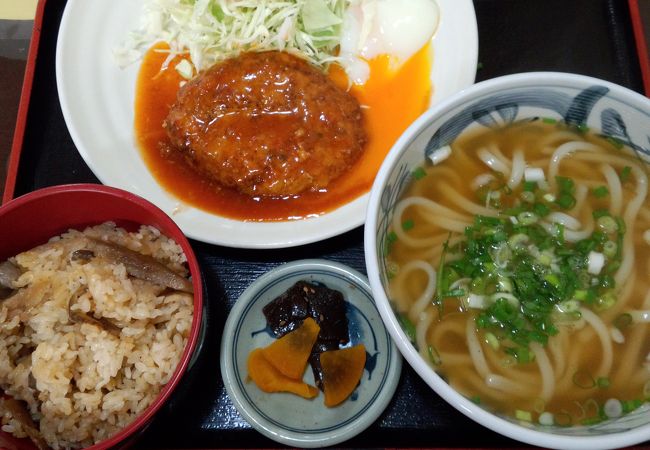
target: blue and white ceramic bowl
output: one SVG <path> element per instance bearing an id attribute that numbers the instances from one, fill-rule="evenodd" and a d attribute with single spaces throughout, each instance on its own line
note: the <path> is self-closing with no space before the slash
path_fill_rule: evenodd
<path id="1" fill-rule="evenodd" d="M 489 127 L 536 117 L 557 119 L 604 134 L 633 147 L 642 156 L 650 156 L 650 100 L 635 92 L 602 80 L 578 75 L 562 73 L 525 73 L 502 77 L 479 83 L 457 94 L 426 112 L 402 135 L 385 160 L 377 176 L 371 192 L 365 227 L 365 252 L 368 275 L 376 302 L 385 324 L 407 361 L 435 392 L 464 414 L 490 429 L 517 440 L 544 447 L 575 449 L 617 448 L 650 440 L 650 412 L 647 403 L 632 413 L 596 425 L 570 428 L 535 426 L 500 417 L 482 408 L 458 393 L 443 380 L 420 355 L 403 330 L 387 296 L 387 268 L 382 257 L 387 244 L 388 228 L 395 205 L 410 180 L 413 170 L 424 163 L 433 152 L 447 145 L 466 129 L 477 127 Z"/>
<path id="2" fill-rule="evenodd" d="M 401 357 L 384 325 L 373 300 L 369 284 L 365 276 L 342 264 L 325 260 L 301 260 L 282 265 L 263 275 L 251 284 L 239 298 L 230 313 L 223 331 L 221 350 L 221 370 L 226 390 L 241 415 L 258 431 L 273 440 L 294 447 L 323 447 L 343 442 L 364 430 L 376 420 L 391 400 L 397 386 L 401 371 Z M 264 307 L 299 281 L 321 284 L 342 293 L 346 303 L 350 345 L 364 344 L 367 352 L 366 364 L 360 383 L 350 397 L 340 405 L 329 409 L 324 405 L 322 392 L 318 397 L 308 400 L 289 393 L 264 393 L 247 377 L 247 357 L 253 349 L 266 346 L 275 340 L 262 312 Z M 312 370 L 308 367 L 303 381 L 314 386 Z"/>

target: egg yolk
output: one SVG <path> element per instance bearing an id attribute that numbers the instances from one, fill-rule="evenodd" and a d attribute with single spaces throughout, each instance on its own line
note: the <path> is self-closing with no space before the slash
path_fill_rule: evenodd
<path id="1" fill-rule="evenodd" d="M 432 94 L 432 88 L 430 79 L 431 57 L 431 49 L 428 43 L 397 69 L 394 68 L 392 58 L 388 55 L 381 55 L 369 61 L 370 76 L 364 85 L 352 85 L 350 92 L 362 105 L 367 133 L 369 138 L 366 149 L 354 168 L 341 178 L 340 183 L 361 183 L 367 191 L 370 188 L 375 176 L 391 147 L 411 123 L 428 108 Z M 348 88 L 348 77 L 339 65 L 331 65 L 329 76 L 342 88 Z"/>

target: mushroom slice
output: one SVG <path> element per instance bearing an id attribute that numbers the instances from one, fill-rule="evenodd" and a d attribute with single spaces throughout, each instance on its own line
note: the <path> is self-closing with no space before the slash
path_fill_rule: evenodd
<path id="1" fill-rule="evenodd" d="M 4 260 L 6 261 L 0 262 L 0 300 L 10 297 L 15 291 L 14 284 L 22 274 L 21 269 L 9 260 Z"/>
<path id="2" fill-rule="evenodd" d="M 0 262 L 0 286 L 8 288 L 13 288 L 14 284 L 22 274 L 22 272 L 20 268 L 9 260 L 4 260 L 6 261 Z"/>
<path id="3" fill-rule="evenodd" d="M 72 322 L 79 323 L 85 323 L 89 324 L 94 325 L 106 331 L 114 336 L 119 337 L 121 332 L 121 328 L 116 325 L 109 320 L 104 318 L 97 319 L 89 314 L 76 311 L 71 311 L 69 308 L 69 318 Z"/>
<path id="4" fill-rule="evenodd" d="M 50 448 L 40 432 L 37 425 L 32 418 L 24 402 L 19 401 L 9 397 L 0 398 L 0 411 L 8 411 L 14 419 L 20 423 L 25 432 L 36 446 L 41 450 L 49 450 Z"/>
<path id="5" fill-rule="evenodd" d="M 72 310 L 71 307 L 73 300 L 77 298 L 80 294 L 81 289 L 78 289 L 70 298 L 68 302 L 68 316 L 70 321 L 77 323 L 85 323 L 94 325 L 106 331 L 114 336 L 119 337 L 122 329 L 108 319 L 103 317 L 98 319 L 87 313 Z"/>
<path id="6" fill-rule="evenodd" d="M 114 263 L 120 263 L 124 265 L 128 274 L 136 278 L 147 281 L 179 291 L 193 293 L 193 287 L 191 281 L 173 271 L 149 255 L 144 255 L 119 245 L 95 239 L 89 239 L 89 249 L 93 252 L 95 256 L 100 256 Z"/>
<path id="7" fill-rule="evenodd" d="M 94 253 L 90 250 L 86 249 L 79 249 L 81 250 L 76 250 L 71 253 L 70 258 L 71 261 L 78 261 L 82 263 L 88 262 L 89 261 L 94 257 Z"/>
<path id="8" fill-rule="evenodd" d="M 33 309 L 37 307 L 46 300 L 47 295 L 50 290 L 49 284 L 44 281 L 40 281 L 23 288 L 16 290 L 13 295 L 3 300 L 3 306 L 8 307 L 8 317 L 11 321 L 16 315 L 20 316 L 20 321 L 24 322 L 28 320 Z"/>

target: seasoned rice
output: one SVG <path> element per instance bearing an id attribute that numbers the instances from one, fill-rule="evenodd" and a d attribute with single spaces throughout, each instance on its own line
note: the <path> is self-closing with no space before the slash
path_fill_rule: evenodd
<path id="1" fill-rule="evenodd" d="M 53 449 L 86 447 L 110 437 L 127 425 L 152 402 L 171 377 L 179 361 L 190 332 L 193 310 L 193 294 L 173 290 L 130 276 L 123 264 L 110 262 L 100 257 L 77 261 L 72 254 L 82 248 L 89 237 L 113 243 L 152 257 L 177 273 L 187 278 L 186 259 L 179 245 L 152 227 L 143 226 L 136 232 L 128 232 L 109 222 L 80 232 L 72 230 L 43 245 L 9 259 L 23 271 L 13 286 L 18 292 L 28 293 L 29 300 L 18 307 L 7 300 L 0 302 L 0 388 L 13 399 L 24 401 L 43 438 Z M 2 429 L 18 437 L 26 437 L 24 426 L 1 399 Z M 72 320 L 79 316 L 95 318 L 87 321 Z M 101 325 L 110 322 L 111 328 Z"/>

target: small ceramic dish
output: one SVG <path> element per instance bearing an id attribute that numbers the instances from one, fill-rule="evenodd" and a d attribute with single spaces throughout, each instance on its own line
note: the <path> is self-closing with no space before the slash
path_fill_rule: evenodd
<path id="1" fill-rule="evenodd" d="M 265 274 L 252 283 L 238 299 L 229 316 L 224 328 L 221 346 L 221 372 L 227 392 L 241 415 L 256 429 L 269 438 L 287 445 L 299 447 L 321 447 L 340 443 L 363 431 L 379 417 L 394 394 L 401 371 L 401 357 L 384 326 L 374 302 L 367 279 L 356 271 L 339 263 L 323 260 L 302 260 L 280 266 Z M 249 353 L 255 348 L 267 346 L 275 339 L 267 325 L 262 308 L 299 281 L 323 284 L 342 293 L 346 301 L 351 345 L 362 343 L 366 346 L 367 356 L 365 368 L 359 385 L 349 398 L 337 407 L 329 408 L 324 405 L 322 392 L 311 401 L 289 393 L 264 393 L 248 378 L 247 361 Z M 308 367 L 303 381 L 314 385 L 312 372 Z"/>

